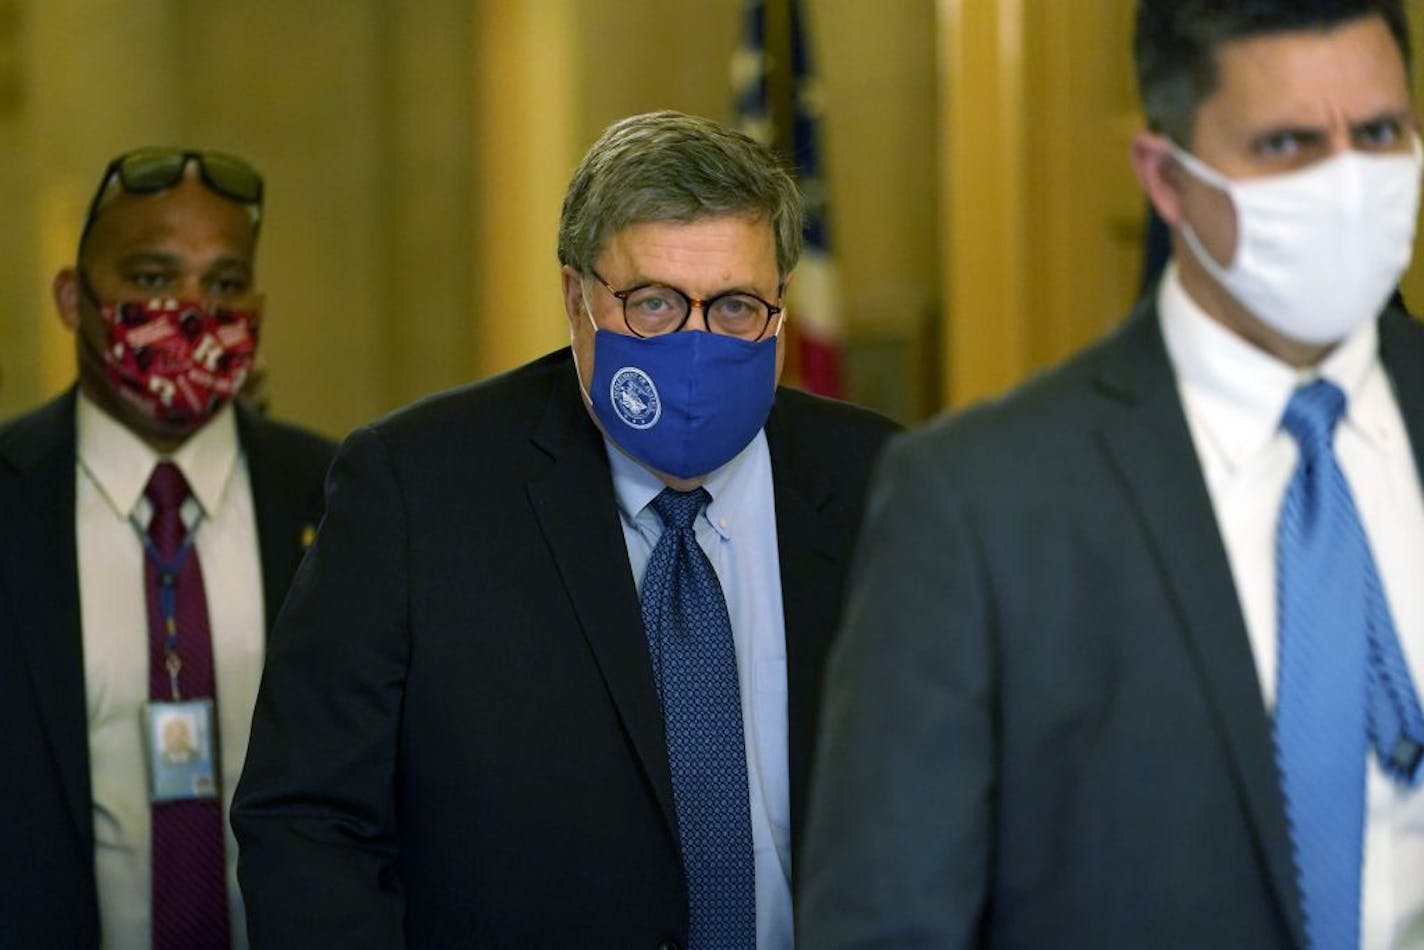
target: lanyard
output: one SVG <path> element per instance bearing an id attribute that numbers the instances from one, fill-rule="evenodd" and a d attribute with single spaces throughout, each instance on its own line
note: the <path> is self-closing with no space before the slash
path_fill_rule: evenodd
<path id="1" fill-rule="evenodd" d="M 182 664 L 178 649 L 179 634 L 176 613 L 176 582 L 192 548 L 194 536 L 203 519 L 202 513 L 187 532 L 178 551 L 171 560 L 164 560 L 146 529 L 140 526 L 135 517 L 130 520 L 143 545 L 146 557 L 154 567 L 158 577 L 158 598 L 164 633 L 165 669 L 169 676 L 172 700 L 178 702 L 181 698 L 178 679 Z"/>

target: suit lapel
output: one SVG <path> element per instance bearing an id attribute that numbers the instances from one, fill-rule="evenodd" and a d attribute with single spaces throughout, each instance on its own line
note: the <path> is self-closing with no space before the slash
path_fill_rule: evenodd
<path id="1" fill-rule="evenodd" d="M 264 597 L 265 631 L 270 635 L 287 590 L 305 549 L 314 536 L 318 512 L 312 510 L 315 502 L 308 485 L 293 483 L 281 466 L 281 453 L 273 449 L 269 431 L 255 414 L 241 406 L 237 406 L 238 435 L 245 454 L 253 501 L 260 555 Z"/>
<path id="2" fill-rule="evenodd" d="M 1399 408 L 1408 432 L 1417 470 L 1424 479 L 1424 329 L 1414 319 L 1399 311 L 1391 310 L 1386 312 L 1380 324 L 1380 345 L 1381 357 L 1391 381 Z"/>
<path id="3" fill-rule="evenodd" d="M 828 470 L 798 456 L 794 439 L 797 426 L 794 402 L 780 398 L 767 421 L 766 430 L 772 466 L 787 659 L 788 766 L 793 853 L 800 844 L 814 749 L 814 739 L 820 704 L 822 671 L 839 616 L 843 568 L 827 516 L 836 498 L 825 478 Z"/>
<path id="4" fill-rule="evenodd" d="M 0 451 L 0 478 L 12 480 L 16 490 L 0 493 L 0 505 L 8 496 L 14 506 L 3 514 L 9 540 L 0 550 L 0 573 L 15 623 L 14 634 L 27 666 L 39 715 L 50 744 L 78 839 L 85 854 L 92 854 L 93 842 L 88 750 L 87 714 L 77 561 L 75 510 L 75 394 L 72 390 L 16 425 Z"/>
<path id="5" fill-rule="evenodd" d="M 1118 406 L 1106 415 L 1099 432 L 1102 446 L 1136 508 L 1210 704 L 1275 894 L 1298 945 L 1306 945 L 1289 838 L 1274 762 L 1274 747 L 1235 587 L 1162 339 L 1154 307 L 1143 305 L 1105 355 L 1097 385 L 1101 395 Z"/>
<path id="6" fill-rule="evenodd" d="M 581 626 L 628 735 L 647 774 L 675 847 L 677 842 L 676 817 L 661 708 L 654 686 L 641 615 L 603 442 L 580 401 L 570 363 L 566 378 L 557 379 L 531 441 L 550 462 L 528 485 L 528 497 Z"/>

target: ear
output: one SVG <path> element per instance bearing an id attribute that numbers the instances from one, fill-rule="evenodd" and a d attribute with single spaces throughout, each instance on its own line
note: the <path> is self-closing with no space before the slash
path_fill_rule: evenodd
<path id="1" fill-rule="evenodd" d="M 580 325 L 590 318 L 584 313 L 583 276 L 576 268 L 565 264 L 561 269 L 561 279 L 563 299 L 571 334 L 577 331 Z"/>
<path id="2" fill-rule="evenodd" d="M 53 279 L 51 287 L 52 297 L 62 322 L 72 333 L 78 329 L 80 322 L 80 309 L 83 297 L 78 272 L 73 266 L 60 270 Z"/>
<path id="3" fill-rule="evenodd" d="M 1134 136 L 1130 149 L 1130 159 L 1134 172 L 1146 195 L 1161 218 L 1171 227 L 1176 227 L 1181 220 L 1180 177 L 1182 172 L 1172 154 L 1165 137 L 1158 134 L 1144 131 Z"/>

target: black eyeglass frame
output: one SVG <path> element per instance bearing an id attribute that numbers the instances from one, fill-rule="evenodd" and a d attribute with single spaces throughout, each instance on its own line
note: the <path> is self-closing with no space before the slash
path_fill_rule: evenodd
<path id="1" fill-rule="evenodd" d="M 189 162 L 196 163 L 201 181 L 213 192 L 251 210 L 254 231 L 260 228 L 264 187 L 262 175 L 247 161 L 227 153 L 217 151 L 176 148 L 144 147 L 120 154 L 108 163 L 87 212 L 79 243 L 82 249 L 115 180 L 123 191 L 130 194 L 154 194 L 176 186 L 183 180 Z M 222 164 L 237 172 L 247 183 L 226 178 L 213 170 Z M 149 173 L 144 180 L 135 180 L 145 167 Z"/>
<path id="2" fill-rule="evenodd" d="M 652 334 L 651 338 L 681 331 L 690 319 L 694 306 L 702 310 L 709 332 L 715 332 L 709 315 L 712 306 L 720 300 L 730 297 L 748 297 L 757 301 L 768 310 L 765 322 L 756 336 L 752 338 L 741 337 L 734 334 L 718 334 L 757 343 L 763 339 L 774 318 L 784 311 L 783 307 L 773 304 L 756 294 L 747 291 L 737 290 L 728 291 L 709 298 L 695 298 L 678 288 L 668 284 L 653 282 L 639 284 L 620 291 L 615 289 L 594 269 L 590 267 L 589 272 L 622 305 L 624 323 L 630 333 L 641 339 L 648 339 L 650 335 L 642 333 L 632 326 L 627 314 L 628 297 L 641 290 L 653 287 L 663 288 L 676 294 L 686 302 L 686 309 L 682 319 L 676 326 L 660 334 Z"/>

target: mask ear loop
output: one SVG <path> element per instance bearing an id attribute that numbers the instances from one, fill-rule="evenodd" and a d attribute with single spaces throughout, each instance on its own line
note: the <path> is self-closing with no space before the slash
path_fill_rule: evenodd
<path id="1" fill-rule="evenodd" d="M 779 337 L 784 327 L 787 317 L 786 309 L 782 308 L 778 315 L 778 326 L 776 332 L 766 339 L 776 340 Z"/>
<path id="2" fill-rule="evenodd" d="M 92 305 L 106 324 L 110 322 L 104 318 L 104 305 L 89 280 L 85 268 L 80 264 L 76 264 L 75 273 L 81 296 Z M 81 354 L 85 354 L 99 366 L 106 366 L 104 350 L 97 347 L 84 331 L 81 325 L 75 329 Z"/>
<path id="3" fill-rule="evenodd" d="M 570 333 L 570 349 L 576 372 L 576 379 L 581 395 L 590 406 L 593 402 L 590 392 L 584 385 L 582 372 L 579 364 L 577 347 L 574 343 L 572 327 Z M 597 325 L 593 320 L 589 303 L 587 299 L 586 286 L 581 276 L 580 287 L 581 299 L 584 314 L 593 328 L 595 335 L 599 332 Z"/>
<path id="4" fill-rule="evenodd" d="M 777 339 L 780 335 L 787 319 L 787 308 L 782 306 L 778 314 L 778 326 L 776 332 L 763 339 Z M 777 288 L 778 301 L 784 304 L 787 284 L 790 279 L 781 279 Z"/>
<path id="5" fill-rule="evenodd" d="M 77 264 L 75 270 L 80 291 L 84 298 L 90 302 L 97 309 L 102 310 L 103 304 L 88 278 L 86 270 L 83 265 Z"/>
<path id="6" fill-rule="evenodd" d="M 1205 163 L 1181 146 L 1169 139 L 1165 139 L 1170 155 L 1190 174 L 1202 182 L 1223 191 L 1230 192 L 1234 182 L 1223 174 Z"/>
<path id="7" fill-rule="evenodd" d="M 1239 224 L 1240 216 L 1231 180 L 1168 138 L 1166 142 L 1171 155 L 1186 172 L 1200 182 L 1225 193 L 1231 203 Z M 1231 265 L 1223 266 L 1207 250 L 1189 221 L 1183 216 L 1179 225 L 1184 240 L 1201 266 L 1219 283 L 1225 284 Z"/>

